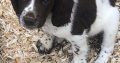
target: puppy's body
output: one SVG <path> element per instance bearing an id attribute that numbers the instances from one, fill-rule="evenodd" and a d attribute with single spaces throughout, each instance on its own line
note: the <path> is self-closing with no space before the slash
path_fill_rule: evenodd
<path id="1" fill-rule="evenodd" d="M 47 3 L 44 2 L 43 4 L 41 0 L 31 0 L 31 3 L 23 9 L 22 13 L 20 17 L 20 21 L 22 24 L 24 26 L 28 28 L 36 28 L 41 26 L 43 30 L 51 35 L 57 36 L 57 37 L 66 39 L 67 40 L 72 44 L 72 48 L 74 56 L 73 59 L 74 60 L 70 63 L 87 63 L 86 58 L 87 60 L 87 53 L 89 49 L 87 42 L 88 37 L 90 37 L 102 32 L 104 33 L 103 42 L 101 46 L 101 50 L 97 60 L 96 59 L 95 63 L 107 63 L 108 60 L 110 55 L 112 54 L 114 46 L 116 33 L 117 33 L 119 21 L 119 12 L 117 7 L 115 7 L 115 0 L 50 0 L 46 1 Z M 40 46 L 41 51 L 43 51 L 46 49 L 51 49 L 52 45 L 52 41 L 50 41 L 49 44 L 46 45 L 46 43 L 41 43 L 46 46 Z M 35 18 L 33 17 L 28 17 L 27 19 L 32 19 L 36 21 L 32 21 L 28 20 L 26 23 L 26 17 L 25 19 L 24 17 L 30 14 L 28 13 L 31 12 L 34 14 Z M 36 9 L 37 5 L 39 6 L 38 8 L 37 7 Z M 47 5 L 51 5 L 52 6 L 47 6 Z M 31 26 L 30 23 L 33 23 Z M 34 5 L 30 5 L 34 3 Z M 51 37 L 50 37 L 51 39 L 53 38 Z M 46 14 L 45 12 L 46 10 Z M 42 16 L 44 17 L 41 17 Z M 39 3 L 39 5 L 38 4 Z"/>

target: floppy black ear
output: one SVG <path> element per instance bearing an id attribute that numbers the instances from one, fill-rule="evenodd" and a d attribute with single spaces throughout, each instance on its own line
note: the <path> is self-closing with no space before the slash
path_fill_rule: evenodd
<path id="1" fill-rule="evenodd" d="M 19 14 L 19 3 L 18 5 L 19 1 L 20 0 L 11 0 L 11 2 L 16 13 L 17 14 Z"/>
<path id="2" fill-rule="evenodd" d="M 15 11 L 18 16 L 20 15 L 23 9 L 27 3 L 25 0 L 11 0 L 11 2 Z M 27 0 L 27 1 L 28 1 L 29 0 Z"/>
<path id="3" fill-rule="evenodd" d="M 72 10 L 73 2 L 72 0 L 55 0 L 54 2 L 54 6 L 52 10 L 52 23 L 54 26 L 58 26 L 56 27 L 62 26 L 68 23 L 69 21 L 70 23 L 70 18 Z"/>

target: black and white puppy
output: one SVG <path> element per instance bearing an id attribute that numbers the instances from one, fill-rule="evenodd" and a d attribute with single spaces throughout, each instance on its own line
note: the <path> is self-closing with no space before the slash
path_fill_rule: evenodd
<path id="1" fill-rule="evenodd" d="M 101 50 L 99 55 L 97 59 L 94 63 L 107 63 L 109 58 L 113 51 L 116 38 L 115 38 L 117 33 L 119 22 L 119 13 L 118 9 L 115 5 L 116 0 L 20 0 L 18 1 L 19 5 L 19 8 L 17 7 L 14 8 L 16 9 L 20 9 L 16 12 L 20 13 L 20 24 L 27 28 L 31 29 L 40 28 L 40 26 L 43 30 L 51 35 L 57 36 L 57 37 L 66 39 L 67 40 L 72 44 L 72 48 L 74 56 L 72 62 L 70 63 L 87 63 L 87 61 L 86 61 L 89 48 L 87 44 L 87 38 L 95 35 L 101 32 L 104 32 L 103 42 L 101 46 Z M 52 45 L 52 41 L 51 41 L 46 44 L 47 43 L 41 43 L 44 45 L 40 47 L 39 50 L 43 51 L 46 49 L 48 50 L 51 49 Z M 15 0 L 12 0 L 12 2 L 15 2 Z M 50 37 L 51 39 L 53 38 L 51 37 Z M 44 47 L 45 49 L 43 49 Z"/>

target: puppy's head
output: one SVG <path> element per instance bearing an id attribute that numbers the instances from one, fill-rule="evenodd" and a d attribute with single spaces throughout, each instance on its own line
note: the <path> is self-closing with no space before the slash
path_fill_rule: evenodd
<path id="1" fill-rule="evenodd" d="M 43 26 L 49 13 L 50 13 L 53 6 L 53 0 L 11 0 L 14 8 L 16 12 L 16 14 L 20 15 L 19 16 L 21 26 L 22 25 L 27 28 L 32 29 L 38 28 Z"/>

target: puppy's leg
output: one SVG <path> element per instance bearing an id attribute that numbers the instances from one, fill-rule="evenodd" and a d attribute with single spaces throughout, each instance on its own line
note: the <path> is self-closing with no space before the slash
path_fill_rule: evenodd
<path id="1" fill-rule="evenodd" d="M 87 59 L 86 61 L 87 57 L 88 48 L 87 41 L 87 35 L 85 34 L 81 35 L 74 35 L 70 38 L 67 39 L 72 43 L 73 57 L 74 55 L 72 62 L 70 63 L 87 63 Z"/>
<path id="2" fill-rule="evenodd" d="M 62 47 L 60 43 L 64 41 L 64 39 L 61 38 L 59 38 L 52 35 L 43 35 L 43 37 L 41 39 L 37 41 L 36 47 L 37 46 L 38 50 L 39 53 L 41 53 L 41 54 L 49 54 L 55 46 L 56 47 L 56 46 L 58 47 L 59 46 L 61 48 Z M 57 46 L 57 45 L 59 45 Z"/>
<path id="3" fill-rule="evenodd" d="M 94 62 L 97 63 L 107 63 L 109 58 L 112 53 L 114 49 L 114 46 L 117 32 L 118 28 L 119 20 L 119 14 L 118 16 L 119 12 L 115 12 L 114 14 L 114 10 L 113 12 L 108 20 L 110 22 L 106 23 L 106 24 L 104 28 L 104 36 L 103 43 L 102 44 L 100 53 L 98 59 Z"/>

